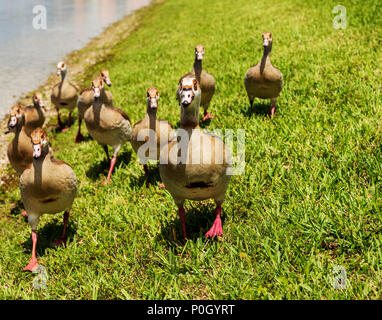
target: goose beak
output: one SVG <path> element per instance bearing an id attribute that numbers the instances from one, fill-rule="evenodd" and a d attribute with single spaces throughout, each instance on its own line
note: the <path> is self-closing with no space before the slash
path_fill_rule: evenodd
<path id="1" fill-rule="evenodd" d="M 187 108 L 190 104 L 188 101 L 184 101 L 182 102 L 181 103 L 181 104 L 183 108 Z"/>
<path id="2" fill-rule="evenodd" d="M 203 53 L 201 52 L 196 52 L 197 61 L 198 60 L 200 61 L 203 60 Z"/>
<path id="3" fill-rule="evenodd" d="M 269 45 L 271 43 L 272 39 L 264 39 L 263 42 L 263 46 L 265 47 Z"/>
<path id="4" fill-rule="evenodd" d="M 11 129 L 15 128 L 17 124 L 17 117 L 15 116 L 11 116 L 11 117 L 8 124 L 8 128 Z"/>
<path id="5" fill-rule="evenodd" d="M 57 74 L 58 76 L 61 75 L 61 69 L 57 69 Z"/>
<path id="6" fill-rule="evenodd" d="M 43 101 L 41 100 L 39 100 L 39 106 L 45 109 L 45 105 Z"/>
<path id="7" fill-rule="evenodd" d="M 100 97 L 100 89 L 98 88 L 93 88 L 94 92 L 94 98 L 97 99 Z"/>
<path id="8" fill-rule="evenodd" d="M 157 109 L 157 102 L 156 98 L 151 98 L 150 101 L 150 108 L 153 109 Z"/>
<path id="9" fill-rule="evenodd" d="M 42 148 L 40 144 L 33 144 L 33 157 L 34 159 L 38 159 L 41 155 L 42 151 Z"/>
<path id="10" fill-rule="evenodd" d="M 110 78 L 105 78 L 105 82 L 109 87 L 112 85 L 112 81 L 111 83 Z"/>

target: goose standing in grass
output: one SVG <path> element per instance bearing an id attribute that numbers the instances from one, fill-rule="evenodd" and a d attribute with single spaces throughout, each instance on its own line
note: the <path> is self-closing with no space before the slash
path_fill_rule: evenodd
<path id="1" fill-rule="evenodd" d="M 167 144 L 170 139 L 175 136 L 175 134 L 172 126 L 166 121 L 161 120 L 156 117 L 158 106 L 159 94 L 158 89 L 154 87 L 147 88 L 147 110 L 144 119 L 136 123 L 133 127 L 131 142 L 134 151 L 136 152 L 141 163 L 144 163 L 144 170 L 146 178 L 146 187 L 149 183 L 149 174 L 147 164 L 144 162 L 148 160 L 159 160 L 161 147 Z M 142 153 L 149 149 L 148 155 Z M 148 148 L 140 149 L 144 145 Z"/>
<path id="2" fill-rule="evenodd" d="M 33 146 L 33 163 L 26 168 L 20 178 L 20 190 L 23 203 L 28 215 L 28 222 L 32 229 L 32 255 L 30 261 L 24 270 L 34 271 L 38 265 L 36 255 L 37 233 L 37 228 L 41 214 L 54 214 L 64 211 L 63 230 L 61 237 L 54 242 L 54 245 L 59 245 L 66 242 L 66 230 L 70 211 L 75 197 L 77 193 L 77 179 L 75 174 L 70 165 L 60 160 L 53 158 L 49 153 L 49 148 L 48 137 L 45 131 L 40 128 L 36 128 L 31 134 L 30 140 Z"/>
<path id="3" fill-rule="evenodd" d="M 272 46 L 272 36 L 270 32 L 264 32 L 262 36 L 264 49 L 261 61 L 257 64 L 248 69 L 244 79 L 244 83 L 250 103 L 251 110 L 253 104 L 254 98 L 271 99 L 271 118 L 273 118 L 275 111 L 277 98 L 282 90 L 283 84 L 283 76 L 279 69 L 275 67 L 271 64 L 270 57 Z"/>
<path id="4" fill-rule="evenodd" d="M 168 143 L 168 148 L 163 148 L 160 157 L 160 175 L 166 187 L 171 194 L 178 208 L 178 212 L 181 220 L 184 238 L 187 237 L 185 225 L 185 220 L 186 214 L 183 206 L 185 199 L 195 200 L 199 201 L 211 198 L 215 200 L 216 206 L 215 214 L 216 218 L 212 228 L 206 233 L 206 237 L 210 237 L 221 236 L 223 233 L 221 221 L 222 204 L 225 198 L 225 194 L 229 184 L 231 176 L 229 171 L 232 167 L 232 163 L 230 153 L 221 139 L 214 135 L 203 132 L 199 126 L 199 111 L 201 96 L 201 90 L 196 78 L 191 76 L 183 78 L 180 82 L 180 89 L 181 125 L 176 137 Z"/>
<path id="5" fill-rule="evenodd" d="M 65 108 L 69 110 L 68 123 L 68 127 L 63 129 L 62 132 L 68 130 L 71 125 L 71 115 L 77 104 L 78 96 L 78 91 L 76 87 L 70 83 L 67 79 L 67 65 L 63 62 L 59 62 L 57 65 L 57 75 L 60 76 L 61 74 L 61 81 L 54 86 L 51 93 L 51 102 L 55 107 L 57 111 L 57 117 L 58 125 L 63 128 L 63 124 L 60 117 L 60 109 Z"/>
<path id="6" fill-rule="evenodd" d="M 85 139 L 81 133 L 81 126 L 85 111 L 93 104 L 94 100 L 94 92 L 91 86 L 83 90 L 80 95 L 77 102 L 78 112 L 78 131 L 75 140 L 77 144 Z M 112 95 L 110 91 L 106 90 L 103 90 L 100 98 L 105 105 L 113 105 Z M 110 87 L 112 83 L 110 80 L 109 71 L 105 69 L 100 70 L 100 75 L 105 83 Z"/>
<path id="7" fill-rule="evenodd" d="M 28 165 L 32 163 L 33 159 L 33 149 L 31 144 L 30 139 L 25 129 L 25 109 L 17 104 L 12 106 L 10 110 L 10 115 L 8 123 L 9 132 L 10 131 L 15 133 L 14 139 L 9 143 L 7 153 L 9 161 L 11 165 L 14 169 L 19 177 Z"/>
<path id="8" fill-rule="evenodd" d="M 84 116 L 84 120 L 89 133 L 92 138 L 102 145 L 106 153 L 108 159 L 109 161 L 108 145 L 112 146 L 113 150 L 113 157 L 111 161 L 107 179 L 104 183 L 110 182 L 111 175 L 117 159 L 117 155 L 122 145 L 131 139 L 132 128 L 130 120 L 126 113 L 116 107 L 105 105 L 100 98 L 104 93 L 104 80 L 99 76 L 92 81 L 92 88 L 94 92 L 94 101 L 91 107 L 86 110 Z"/>
<path id="9" fill-rule="evenodd" d="M 28 135 L 29 136 L 33 130 L 39 127 L 42 127 L 45 121 L 45 113 L 44 115 L 45 106 L 42 94 L 39 92 L 35 92 L 32 97 L 33 105 L 25 107 L 25 129 Z"/>
<path id="10" fill-rule="evenodd" d="M 210 74 L 203 70 L 202 66 L 202 62 L 204 55 L 205 51 L 203 46 L 199 44 L 195 48 L 195 59 L 192 71 L 184 75 L 180 80 L 186 77 L 195 76 L 200 85 L 201 89 L 201 100 L 200 104 L 204 109 L 204 116 L 203 121 L 209 119 L 213 119 L 212 115 L 208 113 L 208 108 L 210 104 L 212 98 L 215 92 L 216 87 L 216 83 L 214 77 Z M 180 84 L 177 90 L 177 98 L 180 102 Z"/>

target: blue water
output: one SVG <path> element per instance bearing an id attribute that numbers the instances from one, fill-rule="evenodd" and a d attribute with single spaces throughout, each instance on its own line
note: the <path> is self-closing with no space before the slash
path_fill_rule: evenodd
<path id="1" fill-rule="evenodd" d="M 4 116 L 19 96 L 36 88 L 44 82 L 48 75 L 55 71 L 56 64 L 66 56 L 70 51 L 82 48 L 91 38 L 100 34 L 105 27 L 118 20 L 135 10 L 148 4 L 151 0 L 0 0 L 0 73 L 2 81 L 0 88 L 0 119 Z M 46 10 L 46 29 L 35 29 L 33 23 L 37 18 L 38 13 L 33 13 L 33 8 L 38 5 L 43 5 Z"/>

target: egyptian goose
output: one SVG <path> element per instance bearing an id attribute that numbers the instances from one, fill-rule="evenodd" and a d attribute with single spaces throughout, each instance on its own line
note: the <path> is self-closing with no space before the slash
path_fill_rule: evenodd
<path id="1" fill-rule="evenodd" d="M 204 116 L 203 121 L 209 119 L 213 119 L 213 116 L 207 111 L 216 88 L 216 84 L 215 80 L 213 76 L 202 69 L 202 62 L 205 51 L 203 46 L 199 44 L 195 48 L 195 59 L 192 71 L 184 75 L 180 80 L 186 77 L 195 76 L 200 85 L 202 93 L 201 94 L 201 100 L 200 104 L 204 109 Z M 180 86 L 178 86 L 177 94 L 178 102 L 180 99 Z"/>
<path id="2" fill-rule="evenodd" d="M 181 220 L 184 238 L 187 237 L 185 225 L 185 212 L 183 205 L 185 199 L 195 200 L 199 201 L 211 198 L 215 200 L 216 206 L 216 219 L 211 229 L 206 233 L 206 237 L 213 237 L 223 235 L 221 220 L 222 204 L 225 198 L 225 194 L 229 184 L 231 176 L 228 169 L 232 168 L 232 163 L 230 153 L 221 139 L 214 135 L 202 131 L 199 126 L 199 111 L 201 96 L 201 91 L 197 80 L 194 76 L 184 77 L 180 82 L 180 91 L 181 125 L 176 137 L 169 142 L 167 147 L 162 149 L 160 157 L 160 176 L 167 189 L 171 194 L 178 208 L 178 212 Z"/>
<path id="3" fill-rule="evenodd" d="M 82 91 L 79 97 L 77 102 L 78 112 L 78 131 L 75 140 L 77 144 L 85 139 L 81 133 L 81 126 L 85 111 L 93 104 L 94 100 L 94 92 L 91 86 Z M 109 105 L 113 105 L 112 95 L 110 91 L 104 89 L 100 98 L 104 104 Z M 109 75 L 109 71 L 105 69 L 100 70 L 100 75 L 105 83 L 109 86 L 112 84 Z"/>
<path id="4" fill-rule="evenodd" d="M 66 163 L 50 156 L 49 149 L 48 137 L 45 131 L 40 128 L 36 128 L 31 134 L 31 140 L 33 148 L 33 162 L 24 171 L 20 178 L 20 190 L 23 203 L 28 215 L 28 221 L 32 229 L 32 255 L 30 261 L 24 270 L 34 271 L 38 265 L 36 255 L 37 233 L 37 228 L 41 214 L 54 214 L 64 211 L 63 230 L 61 237 L 54 242 L 54 245 L 59 245 L 66 242 L 66 229 L 71 208 L 77 193 L 77 179 L 75 174 L 71 167 Z"/>
<path id="5" fill-rule="evenodd" d="M 27 133 L 24 126 L 25 122 L 25 110 L 21 105 L 16 104 L 10 108 L 10 115 L 9 119 L 8 124 L 9 131 L 15 133 L 14 139 L 9 143 L 7 153 L 9 161 L 11 165 L 19 176 L 20 176 L 28 165 L 32 163 L 33 157 L 33 150 L 32 146 L 30 142 L 30 138 Z"/>
<path id="6" fill-rule="evenodd" d="M 283 76 L 279 69 L 273 66 L 270 60 L 270 55 L 272 47 L 272 36 L 270 32 L 264 32 L 262 36 L 263 38 L 263 45 L 264 49 L 262 58 L 260 62 L 254 66 L 250 67 L 247 72 L 244 79 L 244 83 L 250 103 L 250 107 L 252 108 L 254 98 L 271 99 L 271 118 L 273 118 L 275 111 L 277 98 L 282 90 L 283 82 Z"/>
<path id="7" fill-rule="evenodd" d="M 92 81 L 92 88 L 94 92 L 94 101 L 91 107 L 86 110 L 84 116 L 84 120 L 89 133 L 92 138 L 102 145 L 109 160 L 107 144 L 113 147 L 113 157 L 110 163 L 110 167 L 107 179 L 104 183 L 110 182 L 111 175 L 115 165 L 118 153 L 121 147 L 125 142 L 130 140 L 132 131 L 130 119 L 123 111 L 115 107 L 104 104 L 100 98 L 104 90 L 104 80 L 99 76 Z"/>
<path id="8" fill-rule="evenodd" d="M 158 107 L 159 93 L 157 88 L 153 87 L 149 87 L 147 90 L 147 109 L 145 117 L 133 126 L 131 141 L 132 146 L 144 168 L 146 179 L 146 186 L 148 186 L 149 176 L 147 164 L 147 160 L 159 160 L 161 147 L 167 144 L 170 139 L 175 136 L 173 128 L 167 121 L 157 119 L 156 115 Z"/>
<path id="9" fill-rule="evenodd" d="M 55 107 L 57 111 L 57 119 L 58 123 L 61 128 L 63 127 L 60 117 L 60 112 L 58 111 L 62 108 L 65 108 L 69 110 L 68 123 L 68 127 L 70 127 L 71 123 L 71 115 L 73 111 L 77 104 L 78 96 L 78 91 L 76 87 L 67 80 L 67 65 L 63 62 L 59 62 L 57 65 L 57 75 L 60 76 L 61 74 L 61 81 L 54 86 L 51 93 L 51 101 Z M 64 128 L 62 131 L 68 130 L 70 128 Z"/>
<path id="10" fill-rule="evenodd" d="M 45 113 L 44 115 L 45 106 L 42 94 L 39 92 L 35 92 L 32 97 L 33 105 L 25 107 L 25 130 L 29 136 L 33 130 L 39 127 L 42 127 L 45 121 Z"/>

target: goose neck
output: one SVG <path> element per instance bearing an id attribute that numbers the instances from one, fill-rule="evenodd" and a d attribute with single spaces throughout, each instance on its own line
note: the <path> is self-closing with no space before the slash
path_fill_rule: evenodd
<path id="1" fill-rule="evenodd" d="M 202 60 L 198 60 L 195 56 L 195 59 L 193 67 L 193 71 L 195 74 L 198 80 L 199 81 L 202 70 Z"/>

